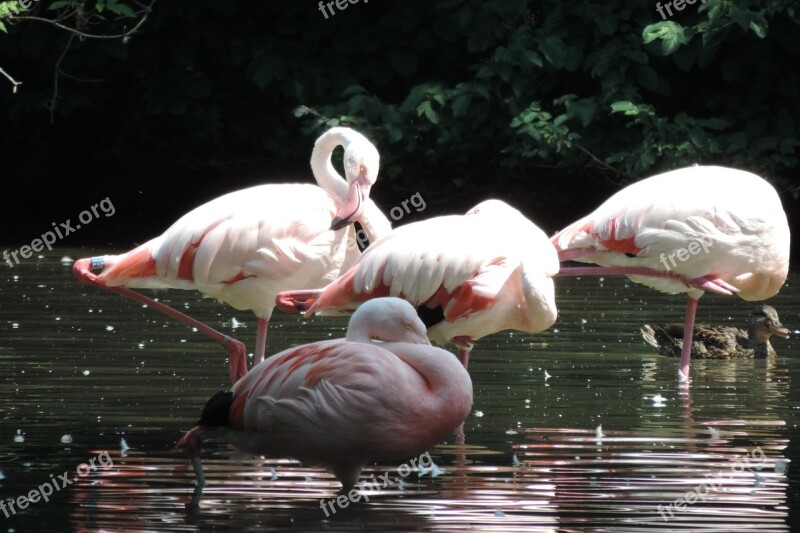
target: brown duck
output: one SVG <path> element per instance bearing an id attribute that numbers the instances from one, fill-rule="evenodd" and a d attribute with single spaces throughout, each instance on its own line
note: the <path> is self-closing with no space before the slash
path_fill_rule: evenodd
<path id="1" fill-rule="evenodd" d="M 776 357 L 776 353 L 768 339 L 774 334 L 788 339 L 790 331 L 782 326 L 776 310 L 768 305 L 760 305 L 751 313 L 747 330 L 725 326 L 696 325 L 694 329 L 694 336 L 691 353 L 691 358 L 708 359 L 735 359 Z M 644 340 L 665 356 L 680 357 L 683 344 L 683 325 L 645 326 L 641 330 Z"/>

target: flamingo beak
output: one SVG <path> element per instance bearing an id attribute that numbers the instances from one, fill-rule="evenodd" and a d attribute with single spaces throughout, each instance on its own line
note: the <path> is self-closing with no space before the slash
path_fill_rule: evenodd
<path id="1" fill-rule="evenodd" d="M 363 175 L 360 175 L 350 183 L 347 195 L 344 202 L 338 210 L 331 224 L 330 229 L 335 231 L 346 227 L 360 217 L 363 211 L 363 203 L 369 196 L 371 185 Z"/>

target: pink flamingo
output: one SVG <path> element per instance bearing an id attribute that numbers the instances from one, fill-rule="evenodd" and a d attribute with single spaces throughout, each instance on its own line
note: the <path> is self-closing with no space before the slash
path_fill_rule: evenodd
<path id="1" fill-rule="evenodd" d="M 282 292 L 278 295 L 277 306 L 283 310 L 323 314 L 347 313 L 366 300 L 389 295 L 403 298 L 416 307 L 428 329 L 430 340 L 442 344 L 451 342 L 459 346 L 459 357 L 466 368 L 473 343 L 484 336 L 507 329 L 536 332 L 546 329 L 554 323 L 557 314 L 552 277 L 558 272 L 559 264 L 557 254 L 545 234 L 517 210 L 498 200 L 487 200 L 461 216 L 443 216 L 403 226 L 372 244 L 349 270 L 323 290 Z"/>
<path id="2" fill-rule="evenodd" d="M 771 185 L 760 177 L 746 171 L 714 166 L 694 166 L 661 174 L 635 183 L 613 195 L 592 213 L 565 228 L 552 238 L 562 260 L 574 260 L 602 265 L 598 267 L 561 268 L 561 275 L 626 274 L 635 282 L 644 284 L 666 293 L 687 293 L 688 301 L 684 327 L 684 337 L 679 374 L 681 381 L 688 381 L 694 323 L 698 300 L 706 290 L 727 295 L 735 294 L 747 301 L 760 301 L 774 296 L 786 280 L 789 263 L 790 234 L 786 216 L 777 193 Z"/>
<path id="3" fill-rule="evenodd" d="M 84 283 L 102 287 L 148 305 L 197 329 L 223 345 L 229 354 L 233 383 L 247 372 L 244 344 L 182 313 L 129 289 L 134 288 L 170 288 L 196 290 L 241 310 L 252 310 L 257 318 L 257 340 L 254 355 L 256 364 L 263 360 L 269 320 L 277 293 L 284 289 L 317 287 L 335 278 L 359 256 L 358 237 L 352 221 L 360 222 L 368 239 L 372 241 L 391 231 L 388 220 L 368 197 L 378 172 L 379 156 L 374 146 L 362 135 L 348 128 L 331 128 L 316 141 L 311 158 L 311 167 L 318 184 L 268 184 L 229 193 L 200 206 L 183 216 L 162 235 L 122 255 L 79 259 L 73 266 L 74 275 Z M 344 166 L 347 182 L 338 174 L 331 163 L 331 153 L 339 145 L 344 145 Z"/>
<path id="4" fill-rule="evenodd" d="M 271 357 L 257 365 L 227 393 L 220 392 L 209 400 L 197 425 L 182 437 L 176 447 L 189 453 L 198 480 L 193 503 L 198 501 L 205 483 L 200 460 L 202 437 L 219 433 L 237 448 L 247 453 L 277 457 L 293 457 L 304 463 L 330 469 L 346 491 L 354 487 L 367 460 L 398 460 L 416 456 L 443 440 L 463 423 L 470 411 L 473 397 L 470 376 L 452 353 L 429 345 L 425 327 L 410 304 L 398 298 L 381 298 L 365 303 L 351 317 L 345 338 L 318 342 L 290 348 Z"/>

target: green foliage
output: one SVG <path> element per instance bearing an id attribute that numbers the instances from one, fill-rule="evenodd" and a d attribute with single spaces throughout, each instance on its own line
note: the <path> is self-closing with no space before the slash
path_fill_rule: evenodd
<path id="1" fill-rule="evenodd" d="M 96 119 L 204 160 L 308 152 L 308 137 L 336 124 L 362 128 L 381 148 L 383 174 L 393 178 L 396 187 L 434 187 L 455 192 L 485 189 L 528 190 L 530 177 L 551 169 L 620 181 L 691 163 L 718 163 L 746 168 L 778 178 L 793 175 L 800 141 L 800 49 L 796 37 L 800 16 L 793 0 L 710 0 L 689 5 L 665 22 L 651 3 L 575 1 L 472 0 L 354 4 L 325 20 L 312 3 L 259 2 L 238 4 L 200 0 L 191 3 L 175 1 L 157 3 L 144 31 L 127 44 L 117 40 L 76 44 L 61 66 L 75 76 L 110 80 L 100 86 L 71 81 L 63 85 L 55 114 L 60 121 Z M 0 66 L 26 65 L 31 70 L 21 95 L 0 90 L 0 101 L 17 125 L 25 124 L 50 102 L 52 69 L 67 40 L 54 38 L 51 27 L 15 24 L 10 36 L 0 38 Z M 89 5 L 96 15 L 108 15 L 120 28 L 130 24 L 131 6 L 114 0 L 75 1 L 49 2 L 48 8 L 67 14 Z M 535 188 L 556 201 L 569 195 L 560 183 L 541 180 Z M 47 126 L 44 122 L 32 127 L 29 138 L 37 138 Z M 798 185 L 787 179 L 782 185 L 798 192 Z M 177 36 L 177 27 L 192 29 Z"/>

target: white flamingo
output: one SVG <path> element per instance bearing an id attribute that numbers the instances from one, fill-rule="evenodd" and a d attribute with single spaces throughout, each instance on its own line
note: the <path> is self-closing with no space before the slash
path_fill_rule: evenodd
<path id="1" fill-rule="evenodd" d="M 349 270 L 321 291 L 290 291 L 279 294 L 277 305 L 283 310 L 322 314 L 349 313 L 364 301 L 384 296 L 399 296 L 414 305 L 427 327 L 430 340 L 442 344 L 451 342 L 459 346 L 459 356 L 466 368 L 473 343 L 484 336 L 507 329 L 536 333 L 553 325 L 557 315 L 552 278 L 559 269 L 557 253 L 543 232 L 514 208 L 498 200 L 487 200 L 463 215 L 443 216 L 402 226 L 372 244 Z"/>
<path id="2" fill-rule="evenodd" d="M 756 175 L 741 170 L 712 166 L 694 166 L 669 172 L 639 181 L 614 194 L 592 213 L 565 228 L 552 238 L 562 260 L 573 260 L 601 265 L 597 267 L 561 268 L 562 275 L 603 274 L 627 274 L 634 281 L 667 293 L 687 293 L 688 301 L 684 327 L 684 340 L 679 373 L 682 381 L 688 380 L 693 331 L 698 300 L 706 290 L 728 295 L 735 294 L 747 301 L 760 301 L 774 296 L 786 281 L 789 265 L 790 231 L 778 194 L 768 182 Z"/>
<path id="3" fill-rule="evenodd" d="M 257 316 L 257 340 L 254 355 L 256 364 L 262 360 L 265 350 L 268 324 L 278 292 L 285 289 L 318 287 L 334 279 L 359 256 L 358 236 L 352 222 L 359 221 L 370 242 L 390 232 L 390 223 L 369 198 L 370 189 L 377 177 L 379 162 L 378 151 L 362 134 L 348 128 L 332 128 L 318 139 L 312 152 L 311 167 L 318 184 L 268 184 L 229 193 L 200 206 L 182 217 L 163 234 L 124 254 L 77 260 L 73 268 L 76 277 L 84 283 L 100 286 L 144 303 L 197 328 L 225 346 L 230 356 L 231 378 L 233 383 L 247 371 L 243 344 L 177 311 L 129 289 L 134 288 L 169 288 L 195 290 L 241 310 L 252 310 Z M 339 145 L 344 145 L 344 168 L 347 181 L 338 174 L 331 163 L 332 152 Z"/>

